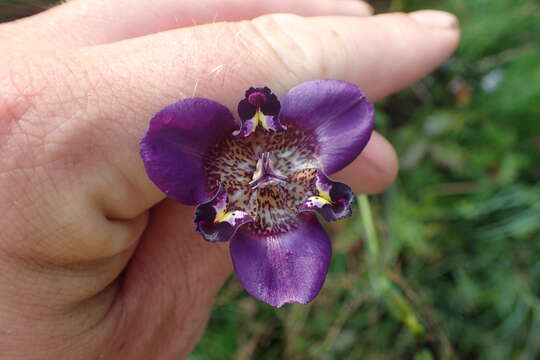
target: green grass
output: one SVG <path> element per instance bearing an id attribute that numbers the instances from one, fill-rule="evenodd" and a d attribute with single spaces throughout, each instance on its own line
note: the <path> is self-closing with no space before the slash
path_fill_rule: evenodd
<path id="1" fill-rule="evenodd" d="M 402 166 L 397 183 L 386 193 L 371 199 L 378 239 L 378 251 L 371 250 L 360 215 L 334 228 L 334 257 L 329 276 L 319 297 L 310 306 L 292 305 L 276 310 L 249 298 L 235 279 L 231 279 L 221 293 L 204 338 L 192 356 L 192 360 L 235 359 L 487 359 L 534 359 L 540 357 L 540 43 L 540 3 L 532 0 L 478 0 L 406 1 L 377 4 L 382 10 L 408 11 L 433 7 L 452 11 L 459 16 L 463 35 L 459 51 L 437 71 L 409 89 L 378 104 L 378 127 L 396 146 Z"/>
<path id="2" fill-rule="evenodd" d="M 378 104 L 377 128 L 393 142 L 399 154 L 402 168 L 396 184 L 384 194 L 370 199 L 373 217 L 367 216 L 366 198 L 360 198 L 361 211 L 353 218 L 331 227 L 334 237 L 334 255 L 328 279 L 318 298 L 309 306 L 289 305 L 276 310 L 249 297 L 232 277 L 220 294 L 205 336 L 192 355 L 191 360 L 261 359 L 467 359 L 536 359 L 540 356 L 540 3 L 536 0 L 398 0 L 375 3 L 381 11 L 407 11 L 433 7 L 452 11 L 460 17 L 463 38 L 459 51 L 438 70 L 409 89 Z M 0 4 L 0 16 L 5 19 L 23 15 L 26 10 L 42 6 L 47 2 L 2 0 Z"/>

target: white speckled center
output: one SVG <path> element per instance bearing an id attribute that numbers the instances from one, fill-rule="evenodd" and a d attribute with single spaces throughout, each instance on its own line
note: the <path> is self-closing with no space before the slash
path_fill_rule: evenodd
<path id="1" fill-rule="evenodd" d="M 315 186 L 315 176 L 318 166 L 318 162 L 314 155 L 316 149 L 314 140 L 298 129 L 291 127 L 285 131 L 279 132 L 269 132 L 259 129 L 247 137 L 229 137 L 206 155 L 205 164 L 210 181 L 217 190 L 217 184 L 221 182 L 228 195 L 228 211 L 241 210 L 248 212 L 255 222 L 247 224 L 255 233 L 274 234 L 286 231 L 295 225 L 299 206 L 303 202 L 310 196 L 316 193 Z M 288 178 L 284 181 L 273 183 L 267 186 L 253 188 L 250 184 L 256 171 L 257 163 L 264 153 L 268 153 L 272 165 L 277 172 Z"/>

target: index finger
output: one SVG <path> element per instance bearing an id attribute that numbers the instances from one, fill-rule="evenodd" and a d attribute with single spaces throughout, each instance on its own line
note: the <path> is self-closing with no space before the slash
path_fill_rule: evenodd
<path id="1" fill-rule="evenodd" d="M 114 44 L 82 49 L 62 57 L 63 70 L 58 70 L 57 78 L 65 78 L 66 97 L 64 97 L 66 117 L 60 118 L 70 137 L 79 138 L 84 134 L 84 141 L 100 151 L 85 154 L 95 166 L 94 171 L 101 181 L 94 181 L 86 191 L 113 217 L 132 218 L 163 199 L 164 195 L 148 178 L 138 154 L 138 144 L 148 125 L 148 120 L 160 109 L 178 99 L 197 96 L 213 99 L 233 109 L 246 88 L 253 85 L 268 85 L 279 95 L 300 82 L 322 78 L 345 80 L 357 84 L 373 102 L 415 81 L 432 70 L 455 50 L 459 35 L 456 26 L 436 27 L 420 22 L 404 14 L 388 14 L 368 18 L 336 17 L 304 18 L 290 15 L 272 15 L 241 23 L 221 23 L 171 31 Z M 381 177 L 374 173 L 375 178 L 363 183 L 388 185 L 389 177 Z M 81 112 L 81 100 L 88 120 L 80 123 L 76 114 Z M 66 132 L 51 137 L 48 141 L 65 141 Z M 378 146 L 378 152 L 392 151 L 387 144 Z M 394 166 L 388 173 L 395 173 L 395 164 L 378 164 L 383 168 Z"/>

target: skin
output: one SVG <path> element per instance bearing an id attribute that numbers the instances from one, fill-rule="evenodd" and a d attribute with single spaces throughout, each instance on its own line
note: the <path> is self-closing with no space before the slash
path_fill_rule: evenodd
<path id="1" fill-rule="evenodd" d="M 138 143 L 154 113 L 180 98 L 199 96 L 214 99 L 233 109 L 247 87 L 267 85 L 280 95 L 299 82 L 322 78 L 340 79 L 356 83 L 373 102 L 399 90 L 430 72 L 452 53 L 460 38 L 454 16 L 436 11 L 371 16 L 371 8 L 358 0 L 163 0 L 158 2 L 147 0 L 74 0 L 36 16 L 0 26 L 0 188 L 0 339 L 1 359 L 172 359 L 185 358 L 202 335 L 215 295 L 232 270 L 226 244 L 207 244 L 193 231 L 193 209 L 166 199 L 147 177 L 138 154 Z M 392 183 L 397 171 L 396 153 L 385 139 L 376 133 L 360 157 L 335 178 L 350 184 L 356 192 L 379 193 Z"/>

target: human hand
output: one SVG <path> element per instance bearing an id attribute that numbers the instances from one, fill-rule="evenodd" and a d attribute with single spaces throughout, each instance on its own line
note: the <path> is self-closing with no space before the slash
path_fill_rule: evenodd
<path id="1" fill-rule="evenodd" d="M 168 200 L 147 177 L 137 147 L 152 115 L 177 99 L 195 96 L 210 98 L 233 108 L 245 89 L 253 85 L 268 85 L 279 95 L 300 82 L 324 77 L 356 83 L 373 102 L 406 86 L 428 73 L 452 53 L 459 39 L 455 18 L 440 12 L 424 12 L 370 16 L 370 7 L 352 0 L 265 0 L 253 1 L 217 0 L 154 1 L 120 0 L 112 2 L 75 0 L 36 16 L 0 26 L 0 200 L 0 337 L 1 359 L 176 359 L 187 355 L 202 334 L 215 295 L 231 271 L 227 245 L 206 243 L 193 231 L 193 209 Z M 397 160 L 391 145 L 375 133 L 361 156 L 338 176 L 360 193 L 380 192 L 392 182 L 397 172 Z M 263 14 L 286 12 L 308 17 Z"/>

